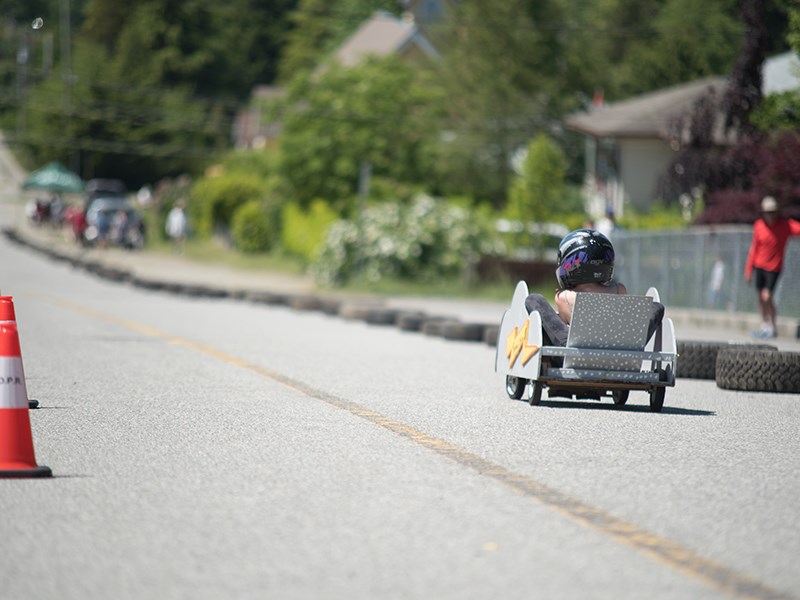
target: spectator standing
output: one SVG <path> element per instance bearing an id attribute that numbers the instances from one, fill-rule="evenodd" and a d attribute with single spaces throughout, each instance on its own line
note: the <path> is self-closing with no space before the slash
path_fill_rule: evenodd
<path id="1" fill-rule="evenodd" d="M 776 323 L 777 311 L 773 298 L 773 294 L 782 270 L 786 246 L 790 237 L 800 236 L 800 221 L 782 217 L 777 201 L 772 196 L 766 196 L 761 203 L 761 217 L 754 223 L 752 239 L 744 272 L 745 278 L 748 283 L 753 279 L 757 293 L 762 325 L 753 335 L 758 338 L 765 339 L 777 337 Z"/>
<path id="2" fill-rule="evenodd" d="M 99 210 L 97 213 L 97 237 L 96 239 L 98 247 L 103 248 L 107 246 L 111 229 L 113 214 L 108 210 Z"/>
<path id="3" fill-rule="evenodd" d="M 604 217 L 598 220 L 596 224 L 595 229 L 610 240 L 617 227 L 614 210 L 608 208 Z"/>
<path id="4" fill-rule="evenodd" d="M 121 247 L 124 247 L 127 234 L 128 222 L 128 213 L 124 210 L 118 210 L 114 215 L 111 223 L 110 238 L 113 245 Z"/>
<path id="5" fill-rule="evenodd" d="M 51 224 L 55 226 L 60 226 L 62 222 L 63 216 L 64 204 L 61 196 L 57 194 L 52 194 L 50 201 L 50 211 L 49 209 Z"/>
<path id="6" fill-rule="evenodd" d="M 711 306 L 715 308 L 719 306 L 721 299 L 722 288 L 725 277 L 725 264 L 720 256 L 717 256 L 711 270 L 709 282 L 709 301 Z"/>
<path id="7" fill-rule="evenodd" d="M 188 222 L 185 210 L 185 204 L 183 200 L 178 200 L 168 214 L 165 228 L 167 235 L 173 240 L 175 252 L 181 253 L 188 233 Z"/>

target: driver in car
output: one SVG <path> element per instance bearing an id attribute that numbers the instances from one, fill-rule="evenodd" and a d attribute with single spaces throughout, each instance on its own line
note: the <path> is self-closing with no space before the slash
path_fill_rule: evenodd
<path id="1" fill-rule="evenodd" d="M 555 295 L 555 310 L 541 294 L 535 293 L 529 295 L 524 303 L 528 313 L 538 311 L 541 316 L 543 340 L 544 345 L 566 346 L 571 318 L 576 294 L 582 292 L 617 294 L 628 294 L 625 285 L 613 279 L 615 258 L 615 251 L 609 239 L 598 231 L 591 229 L 578 229 L 567 234 L 561 241 L 558 248 L 556 277 L 558 285 Z M 657 329 L 664 316 L 664 306 L 658 302 L 653 302 L 653 311 L 650 318 L 647 337 L 649 339 Z"/>

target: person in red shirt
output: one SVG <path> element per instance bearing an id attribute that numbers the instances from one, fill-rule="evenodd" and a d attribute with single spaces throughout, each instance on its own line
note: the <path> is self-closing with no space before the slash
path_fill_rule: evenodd
<path id="1" fill-rule="evenodd" d="M 753 234 L 744 274 L 748 283 L 754 278 L 755 287 L 757 291 L 759 308 L 763 323 L 761 329 L 754 332 L 754 336 L 765 339 L 777 337 L 776 326 L 777 311 L 773 299 L 773 293 L 782 270 L 785 251 L 789 238 L 795 236 L 800 236 L 800 221 L 781 217 L 776 199 L 768 195 L 761 202 L 762 217 L 754 223 Z"/>

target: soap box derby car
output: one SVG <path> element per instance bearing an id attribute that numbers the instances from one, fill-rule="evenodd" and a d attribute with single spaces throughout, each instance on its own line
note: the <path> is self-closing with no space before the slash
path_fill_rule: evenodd
<path id="1" fill-rule="evenodd" d="M 665 316 L 650 340 L 646 339 L 652 304 L 660 298 L 655 288 L 650 288 L 644 296 L 589 293 L 577 293 L 566 346 L 542 346 L 541 315 L 536 311 L 528 314 L 524 304 L 529 290 L 523 280 L 516 287 L 510 308 L 505 311 L 500 324 L 495 365 L 495 371 L 506 376 L 506 391 L 511 399 L 527 399 L 532 406 L 541 403 L 543 390 L 547 387 L 549 399 L 555 397 L 599 399 L 610 396 L 616 405 L 625 405 L 632 390 L 646 391 L 649 395 L 650 411 L 661 412 L 667 387 L 674 386 L 677 354 L 673 322 Z"/>

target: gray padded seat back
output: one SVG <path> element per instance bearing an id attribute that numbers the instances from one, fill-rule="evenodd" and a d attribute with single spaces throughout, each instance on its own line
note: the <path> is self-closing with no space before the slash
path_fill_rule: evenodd
<path id="1" fill-rule="evenodd" d="M 593 293 L 577 293 L 568 336 L 567 347 L 590 349 L 609 349 L 641 351 L 645 348 L 649 320 L 652 310 L 652 298 L 645 296 L 621 295 Z M 622 371 L 640 371 L 642 363 L 641 358 L 616 358 L 584 356 L 565 358 L 564 368 L 590 369 Z"/>

